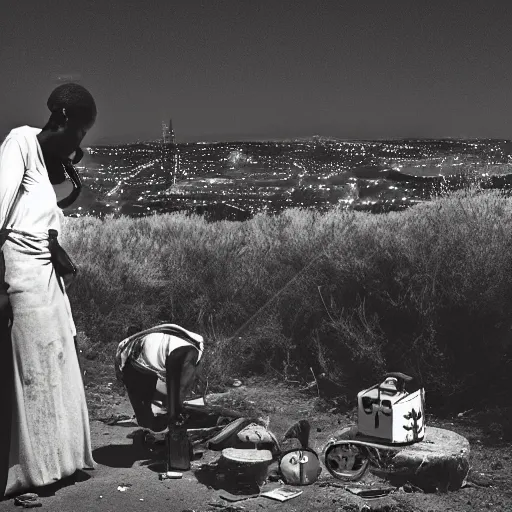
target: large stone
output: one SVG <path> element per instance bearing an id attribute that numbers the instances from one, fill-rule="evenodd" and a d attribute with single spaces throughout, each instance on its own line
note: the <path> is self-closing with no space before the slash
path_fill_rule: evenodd
<path id="1" fill-rule="evenodd" d="M 470 446 L 468 440 L 455 432 L 435 427 L 428 427 L 423 441 L 409 446 L 401 450 L 392 458 L 387 470 L 389 474 L 388 479 L 392 481 L 409 481 L 427 492 L 456 490 L 460 489 L 469 471 L 470 466 L 469 462 Z"/>
<path id="2" fill-rule="evenodd" d="M 375 475 L 388 480 L 394 485 L 400 486 L 407 482 L 417 486 L 426 492 L 433 492 L 437 491 L 446 492 L 460 489 L 468 474 L 470 466 L 469 462 L 470 448 L 468 440 L 455 432 L 435 427 L 426 427 L 424 440 L 408 446 L 383 446 L 379 443 L 374 438 L 370 440 L 357 434 L 357 427 L 349 427 L 338 434 L 336 439 L 356 439 L 362 441 L 369 441 L 373 444 L 381 445 L 378 449 L 380 458 L 374 456 L 369 470 Z"/>

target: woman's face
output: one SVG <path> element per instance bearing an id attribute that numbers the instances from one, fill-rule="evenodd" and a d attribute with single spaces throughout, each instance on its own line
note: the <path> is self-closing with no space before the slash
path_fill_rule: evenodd
<path id="1" fill-rule="evenodd" d="M 94 124 L 94 120 L 90 122 L 86 123 L 67 118 L 64 124 L 60 126 L 55 134 L 55 149 L 59 156 L 65 158 L 70 157 L 80 145 L 86 134 Z"/>

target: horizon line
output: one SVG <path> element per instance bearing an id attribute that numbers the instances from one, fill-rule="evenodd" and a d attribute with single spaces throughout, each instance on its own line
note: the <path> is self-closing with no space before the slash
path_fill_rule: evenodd
<path id="1" fill-rule="evenodd" d="M 238 139 L 203 139 L 187 141 L 179 141 L 175 142 L 176 145 L 193 144 L 243 143 L 258 142 L 283 142 L 281 143 L 291 142 L 312 141 L 316 139 L 323 139 L 330 140 L 334 142 L 375 142 L 398 141 L 450 141 L 493 141 L 510 142 L 512 139 L 493 137 L 444 136 L 430 137 L 406 136 L 379 137 L 369 138 L 363 137 L 356 138 L 328 136 L 322 135 L 309 135 L 311 136 L 279 137 L 271 137 L 267 138 L 261 137 L 245 137 Z M 85 147 L 106 146 L 115 146 L 154 143 L 162 144 L 162 138 L 149 139 L 139 139 L 123 142 L 98 142 L 93 144 L 89 144 Z"/>

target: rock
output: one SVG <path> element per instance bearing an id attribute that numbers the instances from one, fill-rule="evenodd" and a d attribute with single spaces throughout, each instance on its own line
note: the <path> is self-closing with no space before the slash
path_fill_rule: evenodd
<path id="1" fill-rule="evenodd" d="M 491 478 L 484 474 L 471 471 L 467 479 L 470 482 L 478 486 L 483 487 L 490 487 L 493 483 Z"/>
<path id="2" fill-rule="evenodd" d="M 401 489 L 406 493 L 422 492 L 424 491 L 420 488 L 415 486 L 408 482 L 409 483 L 404 484 L 403 487 L 399 488 Z"/>
<path id="3" fill-rule="evenodd" d="M 411 445 L 401 446 L 392 446 L 379 448 L 380 463 L 372 462 L 370 466 L 370 472 L 377 476 L 384 478 L 397 487 L 400 487 L 407 483 L 414 485 L 426 492 L 447 491 L 452 491 L 460 489 L 468 474 L 470 466 L 469 462 L 470 446 L 468 440 L 455 432 L 445 429 L 427 426 L 424 440 Z M 335 438 L 340 439 L 355 439 L 379 445 L 385 445 L 374 438 L 368 438 L 358 435 L 356 425 L 342 430 Z"/>
<path id="4" fill-rule="evenodd" d="M 469 442 L 462 436 L 451 431 L 434 427 L 427 427 L 425 439 L 421 442 L 405 447 L 392 457 L 388 467 L 389 479 L 403 482 L 407 481 L 427 492 L 433 492 L 437 490 L 444 492 L 460 489 L 469 471 L 469 459 L 470 449 Z"/>

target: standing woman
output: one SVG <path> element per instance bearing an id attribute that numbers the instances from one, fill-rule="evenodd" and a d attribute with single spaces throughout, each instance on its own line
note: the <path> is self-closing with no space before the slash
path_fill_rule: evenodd
<path id="1" fill-rule="evenodd" d="M 5 496 L 53 483 L 82 469 L 94 467 L 91 446 L 88 414 L 83 383 L 74 341 L 76 332 L 63 278 L 57 274 L 50 258 L 49 230 L 61 231 L 62 208 L 78 196 L 80 181 L 70 170 L 72 155 L 81 154 L 79 144 L 96 120 L 96 108 L 93 96 L 78 84 L 65 84 L 55 88 L 46 103 L 52 114 L 43 129 L 24 126 L 11 130 L 0 148 L 0 220 L 4 275 L 0 277 L 9 301 L 9 321 L 5 324 L 5 313 L 0 330 L 0 377 L 2 418 L 0 422 L 0 494 Z M 63 185 L 72 181 L 70 194 L 58 202 L 55 185 Z"/>

